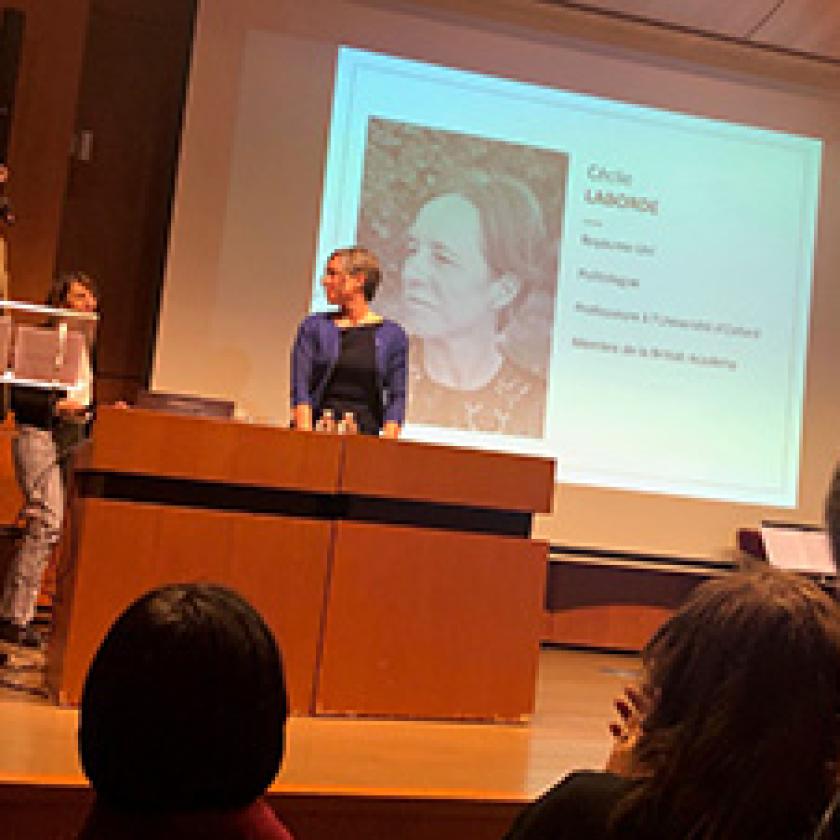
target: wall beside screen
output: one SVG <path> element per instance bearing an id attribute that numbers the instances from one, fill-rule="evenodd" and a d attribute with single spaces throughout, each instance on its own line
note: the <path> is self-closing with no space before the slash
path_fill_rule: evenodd
<path id="1" fill-rule="evenodd" d="M 838 250 L 840 163 L 840 97 L 804 82 L 795 62 L 727 45 L 738 71 L 645 52 L 630 28 L 621 43 L 567 37 L 551 10 L 537 7 L 506 21 L 504 3 L 484 4 L 484 15 L 408 4 L 395 11 L 374 3 L 205 0 L 200 10 L 153 379 L 155 388 L 231 398 L 254 421 L 284 424 L 288 421 L 288 355 L 296 325 L 309 309 L 322 307 L 317 279 L 330 249 L 358 240 L 380 253 L 386 274 L 376 307 L 405 324 L 412 336 L 412 398 L 406 435 L 417 439 L 557 457 L 559 482 L 554 514 L 539 521 L 538 535 L 560 544 L 689 556 L 716 556 L 732 543 L 735 528 L 768 519 L 818 522 L 827 480 L 839 450 L 840 402 L 835 376 Z M 453 281 L 453 262 L 470 262 L 469 238 L 483 228 L 484 260 L 499 314 L 485 347 L 470 279 Z M 497 353 L 506 366 L 491 388 L 469 381 L 468 358 Z"/>

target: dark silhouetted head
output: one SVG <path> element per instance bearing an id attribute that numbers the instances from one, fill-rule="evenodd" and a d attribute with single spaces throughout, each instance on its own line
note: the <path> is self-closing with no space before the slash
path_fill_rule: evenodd
<path id="1" fill-rule="evenodd" d="M 83 689 L 79 729 L 80 754 L 84 770 L 101 801 L 118 808 L 167 810 L 241 807 L 261 795 L 275 777 L 283 756 L 287 702 L 281 657 L 273 635 L 257 612 L 237 593 L 216 585 L 178 584 L 154 590 L 133 603 L 113 624 L 92 661 Z"/>

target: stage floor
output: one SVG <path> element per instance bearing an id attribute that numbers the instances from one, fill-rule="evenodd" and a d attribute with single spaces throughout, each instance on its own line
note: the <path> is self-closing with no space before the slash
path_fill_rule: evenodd
<path id="1" fill-rule="evenodd" d="M 611 745 L 607 725 L 612 715 L 612 700 L 638 672 L 638 657 L 544 648 L 541 654 L 535 716 L 526 724 L 445 723 L 336 718 L 293 718 L 288 725 L 286 761 L 272 789 L 278 793 L 383 796 L 407 798 L 518 802 L 530 800 L 559 777 L 576 768 L 601 768 Z M 77 711 L 58 708 L 40 696 L 6 686 L 0 687 L 0 783 L 74 787 L 86 785 L 77 760 L 76 741 Z M 21 673 L 14 678 L 37 691 L 38 675 Z M 445 690 L 445 675 L 441 675 L 441 690 Z"/>

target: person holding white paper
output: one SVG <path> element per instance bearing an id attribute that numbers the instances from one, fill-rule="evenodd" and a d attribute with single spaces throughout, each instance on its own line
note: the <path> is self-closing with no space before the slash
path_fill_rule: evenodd
<path id="1" fill-rule="evenodd" d="M 25 532 L 19 549 L 9 566 L 0 594 L 0 641 L 29 648 L 40 648 L 42 640 L 32 625 L 41 578 L 51 551 L 60 539 L 65 502 L 62 466 L 67 456 L 86 436 L 93 402 L 93 375 L 89 360 L 84 366 L 75 385 L 67 389 L 64 396 L 56 398 L 55 392 L 17 386 L 12 389 L 12 407 L 15 413 L 17 435 L 12 443 L 16 476 L 25 501 Z M 95 313 L 99 305 L 94 280 L 80 272 L 59 276 L 48 294 L 47 305 L 88 313 Z"/>

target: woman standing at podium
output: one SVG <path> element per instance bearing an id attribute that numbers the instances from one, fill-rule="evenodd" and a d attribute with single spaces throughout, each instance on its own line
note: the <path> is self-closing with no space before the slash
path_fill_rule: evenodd
<path id="1" fill-rule="evenodd" d="M 379 262 L 373 253 L 361 246 L 335 250 L 328 260 L 322 282 L 329 304 L 339 307 L 339 311 L 309 315 L 299 326 L 291 356 L 291 394 L 292 426 L 302 430 L 312 430 L 326 417 L 331 416 L 339 421 L 351 414 L 360 433 L 396 438 L 404 421 L 408 341 L 406 334 L 400 325 L 373 312 L 370 305 L 382 278 Z"/>

